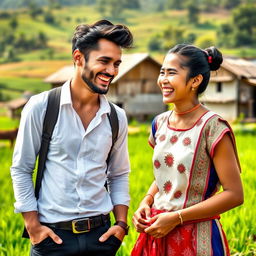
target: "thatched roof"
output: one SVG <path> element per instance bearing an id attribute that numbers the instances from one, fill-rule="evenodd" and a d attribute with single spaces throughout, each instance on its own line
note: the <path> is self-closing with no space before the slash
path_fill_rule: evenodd
<path id="1" fill-rule="evenodd" d="M 213 71 L 211 72 L 211 76 L 210 81 L 213 82 L 230 82 L 234 80 L 236 78 L 240 80 L 242 80 L 251 85 L 256 85 L 256 64 L 250 61 L 249 61 L 242 59 L 228 58 L 224 58 L 223 62 L 221 66 L 222 69 L 228 71 L 228 73 L 226 72 L 221 72 L 221 70 L 216 71 L 218 72 Z"/>
<path id="2" fill-rule="evenodd" d="M 231 72 L 241 79 L 242 78 L 248 78 L 246 79 L 252 78 L 256 78 L 256 64 L 250 61 L 245 60 L 243 59 L 239 59 L 225 58 L 221 66 L 227 70 Z"/>
<path id="3" fill-rule="evenodd" d="M 161 64 L 149 56 L 149 54 L 145 53 L 135 53 L 133 54 L 123 54 L 122 57 L 122 63 L 120 64 L 119 73 L 112 82 L 113 83 L 117 82 L 118 80 L 126 74 L 132 69 L 143 61 L 148 60 L 154 63 L 159 66 L 159 70 L 161 66 Z M 56 84 L 60 84 L 65 82 L 71 78 L 73 78 L 72 77 L 74 73 L 74 67 L 75 66 L 71 65 L 70 66 L 66 66 L 54 73 L 44 79 L 44 82 L 49 83 Z"/>
<path id="4" fill-rule="evenodd" d="M 24 106 L 27 103 L 28 99 L 29 98 L 19 98 L 12 100 L 8 102 L 5 104 L 7 108 L 11 110 L 15 110 L 20 108 Z"/>

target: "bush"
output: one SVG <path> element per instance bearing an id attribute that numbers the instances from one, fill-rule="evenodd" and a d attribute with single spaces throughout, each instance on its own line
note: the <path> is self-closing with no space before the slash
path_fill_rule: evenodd
<path id="1" fill-rule="evenodd" d="M 205 35 L 200 37 L 195 41 L 195 45 L 196 45 L 201 48 L 203 48 L 203 49 L 213 45 L 216 45 L 216 41 L 214 37 L 211 35 Z"/>

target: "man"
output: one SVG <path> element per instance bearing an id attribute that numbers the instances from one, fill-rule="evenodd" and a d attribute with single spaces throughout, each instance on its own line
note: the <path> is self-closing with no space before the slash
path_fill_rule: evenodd
<path id="1" fill-rule="evenodd" d="M 63 85 L 61 91 L 59 115 L 55 126 L 50 144 L 38 201 L 35 197 L 32 179 L 32 175 L 36 159 L 41 143 L 42 127 L 46 109 L 49 92 L 44 92 L 31 98 L 23 111 L 16 145 L 14 151 L 11 173 L 13 181 L 15 197 L 15 212 L 21 212 L 32 244 L 31 255 L 45 255 L 50 256 L 61 255 L 115 255 L 127 230 L 127 212 L 129 203 L 128 176 L 130 170 L 127 149 L 127 120 L 123 110 L 115 106 L 119 123 L 119 134 L 111 153 L 109 164 L 105 163 L 112 144 L 112 131 L 107 115 L 110 111 L 110 107 L 104 95 L 108 90 L 111 82 L 118 73 L 119 66 L 121 62 L 121 48 L 130 48 L 133 40 L 132 35 L 126 26 L 120 25 L 113 25 L 110 21 L 103 20 L 91 25 L 81 25 L 77 27 L 72 40 L 72 52 L 75 69 L 74 77 Z M 117 224 L 110 227 L 109 214 L 112 210 Z M 107 169 L 109 192 L 104 187 Z M 82 230 L 74 228 L 73 223 L 78 223 L 82 225 Z"/>

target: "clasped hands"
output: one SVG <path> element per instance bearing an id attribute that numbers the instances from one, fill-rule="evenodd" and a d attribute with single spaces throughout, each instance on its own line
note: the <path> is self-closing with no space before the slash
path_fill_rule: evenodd
<path id="1" fill-rule="evenodd" d="M 173 212 L 164 212 L 151 217 L 151 210 L 148 204 L 141 204 L 135 213 L 132 220 L 137 232 L 142 233 L 144 232 L 156 238 L 160 238 L 165 236 L 171 231 L 178 225 L 180 224 L 179 218 L 177 213 Z"/>

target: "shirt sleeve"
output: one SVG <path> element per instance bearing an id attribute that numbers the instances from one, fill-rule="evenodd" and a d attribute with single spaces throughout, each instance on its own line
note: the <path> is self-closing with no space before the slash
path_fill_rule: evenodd
<path id="1" fill-rule="evenodd" d="M 111 153 L 108 168 L 108 186 L 110 195 L 113 205 L 125 205 L 129 206 L 130 199 L 129 190 L 129 181 L 130 164 L 129 160 L 127 138 L 128 132 L 128 128 L 127 119 L 124 111 L 120 108 L 116 108 L 118 116 L 119 124 L 119 132 L 117 140 L 114 145 Z"/>
<path id="2" fill-rule="evenodd" d="M 232 129 L 228 122 L 218 116 L 216 116 L 210 120 L 207 124 L 205 129 L 205 133 L 207 150 L 211 158 L 213 158 L 215 149 L 217 144 L 219 143 L 225 134 L 227 134 L 230 136 L 233 146 L 236 157 L 240 170 L 241 172 L 241 169 L 236 146 L 235 137 Z"/>
<path id="3" fill-rule="evenodd" d="M 46 94 L 44 93 L 31 97 L 27 104 L 23 109 L 21 116 L 20 124 L 13 155 L 11 170 L 11 174 L 13 185 L 14 190 L 14 194 L 16 202 L 14 203 L 15 213 L 32 211 L 37 211 L 37 204 L 36 199 L 34 194 L 33 177 L 33 171 L 35 167 L 36 159 L 38 153 L 40 148 L 41 142 L 42 126 L 43 120 L 45 113 L 47 101 Z"/>

